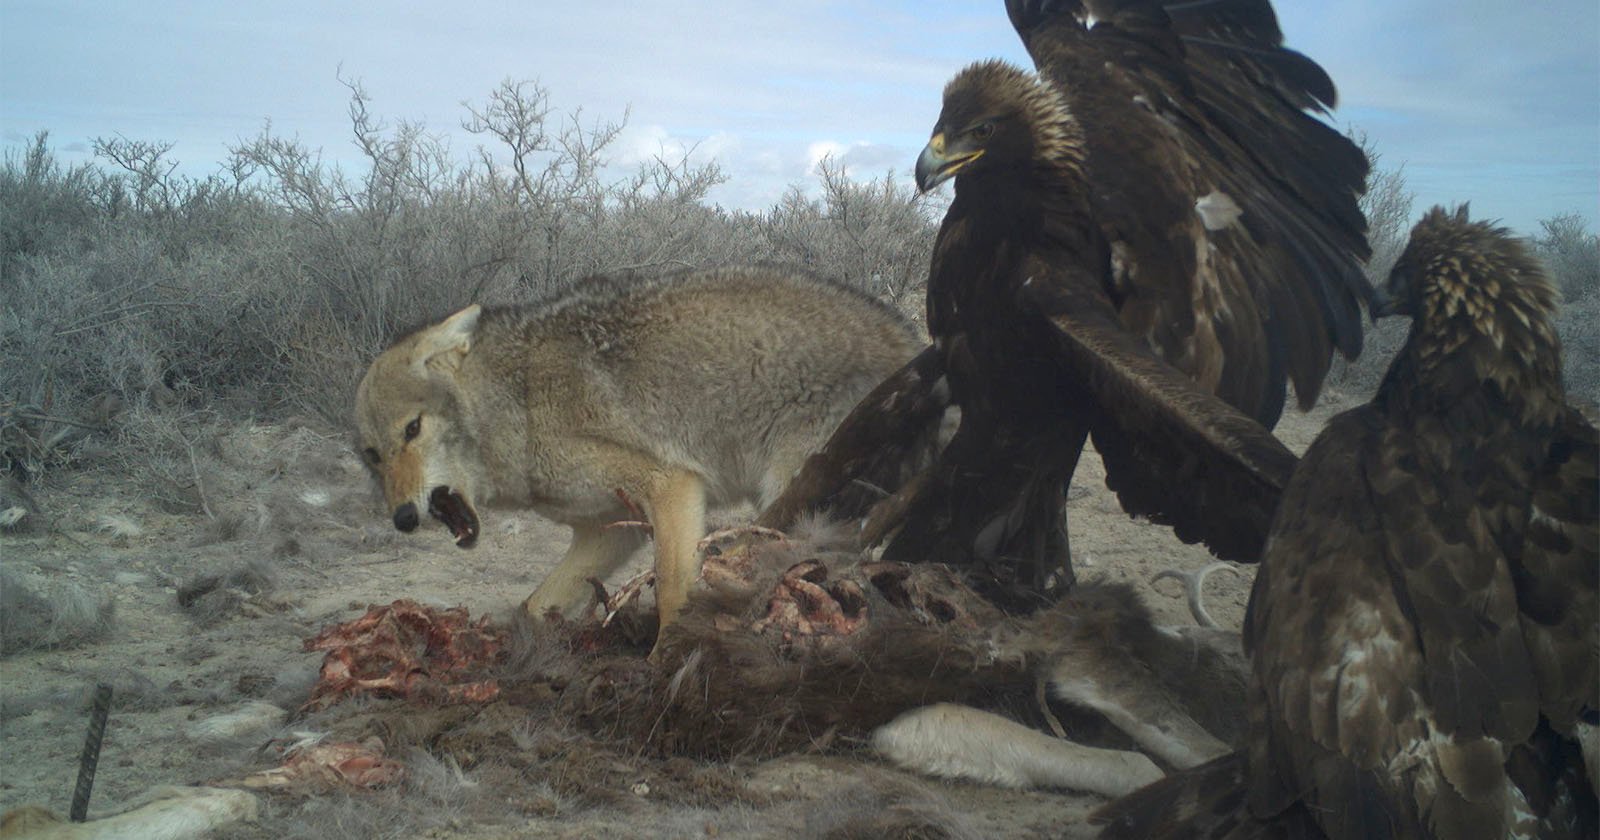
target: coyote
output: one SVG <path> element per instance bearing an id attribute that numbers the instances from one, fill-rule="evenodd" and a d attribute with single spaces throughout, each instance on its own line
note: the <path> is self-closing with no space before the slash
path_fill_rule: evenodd
<path id="1" fill-rule="evenodd" d="M 923 344 L 912 323 L 885 304 L 844 286 L 787 268 L 749 267 L 689 272 L 649 279 L 591 278 L 544 302 L 486 309 L 475 304 L 399 340 L 375 359 L 356 392 L 356 415 L 364 459 L 377 474 L 396 528 L 412 532 L 423 509 L 446 525 L 460 547 L 470 547 L 479 535 L 479 506 L 526 507 L 572 528 L 572 543 L 560 563 L 523 605 L 535 616 L 554 610 L 571 618 L 586 609 L 593 590 L 587 580 L 614 572 L 643 540 L 643 528 L 612 526 L 644 514 L 654 535 L 657 597 L 661 628 L 672 624 L 699 570 L 695 546 L 703 535 L 705 507 L 742 500 L 771 501 L 859 398 L 913 357 Z"/>

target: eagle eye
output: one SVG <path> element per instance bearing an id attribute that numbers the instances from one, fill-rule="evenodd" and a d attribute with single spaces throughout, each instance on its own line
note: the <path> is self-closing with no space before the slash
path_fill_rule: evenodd
<path id="1" fill-rule="evenodd" d="M 404 440 L 408 442 L 416 438 L 420 432 L 421 417 L 420 415 L 408 423 L 404 430 Z"/>
<path id="2" fill-rule="evenodd" d="M 381 461 L 380 455 L 374 448 L 368 447 L 362 453 L 363 459 L 371 466 L 375 467 L 379 465 Z"/>
<path id="3" fill-rule="evenodd" d="M 985 121 L 975 126 L 968 131 L 969 136 L 979 141 L 986 141 L 993 135 L 995 128 L 993 121 Z"/>

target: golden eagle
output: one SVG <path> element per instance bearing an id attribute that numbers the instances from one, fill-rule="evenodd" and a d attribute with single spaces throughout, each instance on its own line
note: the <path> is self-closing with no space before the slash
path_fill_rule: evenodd
<path id="1" fill-rule="evenodd" d="M 1333 85 L 1318 64 L 1281 46 L 1282 36 L 1268 0 L 1041 2 L 1010 0 L 1007 11 L 1040 70 L 1036 75 L 995 60 L 971 65 L 947 84 L 942 112 L 915 169 L 922 190 L 953 179 L 956 193 L 938 236 L 928 284 L 928 317 L 937 361 L 961 414 L 960 427 L 935 466 L 894 500 L 904 523 L 886 550 L 888 559 L 975 564 L 988 594 L 1033 593 L 1070 580 L 1062 494 L 1090 435 L 1126 511 L 1171 524 L 1184 541 L 1202 540 L 1222 558 L 1254 562 L 1294 457 L 1263 428 L 1277 422 L 1291 381 L 1303 406 L 1315 400 L 1335 349 L 1354 357 L 1361 345 L 1361 307 L 1371 290 L 1359 266 L 1368 253 L 1358 201 L 1369 165 L 1361 150 L 1314 115 L 1335 102 Z M 793 509 L 765 520 L 781 526 Z"/>
<path id="2" fill-rule="evenodd" d="M 1600 703 L 1600 434 L 1565 398 L 1554 318 L 1555 292 L 1523 244 L 1502 228 L 1469 220 L 1464 206 L 1453 213 L 1436 207 L 1419 222 L 1389 281 L 1381 311 L 1410 315 L 1413 328 L 1371 403 L 1334 417 L 1303 457 L 1281 500 L 1247 611 L 1243 638 L 1253 658 L 1245 755 L 1159 783 L 1107 808 L 1110 836 L 1327 836 L 1340 838 L 1595 837 L 1595 726 Z"/>

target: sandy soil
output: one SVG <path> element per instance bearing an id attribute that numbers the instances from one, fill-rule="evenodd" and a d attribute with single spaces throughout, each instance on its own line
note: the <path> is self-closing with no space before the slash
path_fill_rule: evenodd
<path id="1" fill-rule="evenodd" d="M 223 736 L 195 732 L 196 723 L 254 700 L 291 712 L 304 702 L 321 658 L 300 646 L 320 629 L 401 597 L 500 615 L 514 609 L 565 549 L 566 530 L 531 516 L 490 512 L 479 547 L 462 552 L 435 526 L 407 536 L 392 531 L 345 439 L 300 428 L 252 427 L 228 435 L 201 466 L 204 499 L 213 516 L 162 512 L 144 491 L 90 473 L 58 477 L 35 494 L 41 509 L 34 529 L 0 537 L 5 584 L 44 595 L 110 601 L 116 611 L 108 633 L 86 644 L 9 654 L 0 664 L 0 809 L 35 802 L 66 813 L 84 736 L 90 690 L 99 681 L 115 685 L 116 701 L 103 752 L 90 816 L 116 813 L 160 785 L 206 783 L 275 764 L 263 745 L 315 721 L 272 721 Z M 853 827 L 869 834 L 871 821 L 901 810 L 944 826 L 951 837 L 1081 836 L 1083 817 L 1103 800 L 1062 791 L 1018 792 L 912 777 L 847 746 L 833 751 L 715 767 L 734 794 L 693 799 L 659 794 L 621 769 L 613 796 L 566 796 L 557 780 L 524 777 L 509 786 L 478 769 L 444 766 L 422 754 L 399 757 L 422 765 L 403 789 L 310 799 L 264 795 L 262 823 L 227 832 L 238 837 L 593 837 L 772 837 L 823 836 Z M 1167 529 L 1127 518 L 1105 487 L 1098 458 L 1085 457 L 1069 499 L 1069 514 L 1079 575 L 1134 582 L 1164 624 L 1192 624 L 1177 582 L 1147 583 L 1161 569 L 1197 569 L 1212 559 L 1202 548 L 1180 545 Z M 1241 575 L 1212 575 L 1206 603 L 1223 626 L 1238 628 L 1254 573 L 1243 567 Z M 1310 413 L 1285 416 L 1277 434 L 1301 452 L 1331 414 L 1350 404 L 1334 396 Z M 222 587 L 184 608 L 179 589 L 207 575 L 223 576 Z"/>

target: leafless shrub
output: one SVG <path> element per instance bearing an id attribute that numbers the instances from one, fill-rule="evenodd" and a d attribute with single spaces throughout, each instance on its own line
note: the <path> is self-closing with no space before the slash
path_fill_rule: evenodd
<path id="1" fill-rule="evenodd" d="M 1579 301 L 1600 292 L 1600 235 L 1588 232 L 1585 218 L 1578 213 L 1564 213 L 1540 220 L 1542 232 L 1533 238 L 1533 246 L 1568 303 Z"/>
<path id="2" fill-rule="evenodd" d="M 1591 293 L 1565 303 L 1556 326 L 1563 342 L 1564 379 L 1568 394 L 1587 400 L 1593 404 L 1600 404 L 1600 294 Z"/>
<path id="3" fill-rule="evenodd" d="M 21 152 L 7 152 L 0 168 L 0 281 L 9 293 L 20 262 L 32 256 L 84 247 L 94 236 L 103 219 L 116 216 L 127 200 L 120 179 L 109 177 L 89 163 L 64 168 L 50 152 L 47 132 L 39 132 Z"/>
<path id="4" fill-rule="evenodd" d="M 253 229 L 260 218 L 248 196 L 228 192 L 219 182 L 172 178 L 165 147 L 120 140 L 98 142 L 96 147 L 130 170 L 120 173 L 63 168 L 54 163 L 40 138 L 24 159 L 8 158 L 0 169 L 0 203 L 11 209 L 3 216 L 6 308 L 0 323 L 0 353 L 30 362 L 0 367 L 0 442 L 8 471 L 28 478 L 73 462 L 85 437 L 106 430 L 126 404 L 146 404 L 162 408 L 226 397 L 230 391 L 256 393 L 273 372 L 232 328 L 249 304 L 230 283 L 227 254 L 240 252 L 240 231 Z"/>
<path id="5" fill-rule="evenodd" d="M 214 410 L 157 409 L 146 403 L 131 409 L 114 431 L 119 443 L 110 462 L 105 465 L 132 477 L 143 498 L 165 512 L 180 514 L 204 514 L 209 522 L 225 518 L 237 519 L 236 513 L 218 505 L 218 489 L 233 482 L 227 475 L 238 470 L 227 466 L 219 455 L 218 442 L 235 421 Z M 209 542 L 218 542 L 229 524 L 206 525 Z"/>
<path id="6" fill-rule="evenodd" d="M 1569 392 L 1591 401 L 1600 401 L 1600 236 L 1588 232 L 1586 220 L 1578 213 L 1565 213 L 1541 220 L 1541 233 L 1533 237 L 1532 245 L 1565 299 L 1557 327 L 1563 341 L 1565 380 Z"/>
<path id="7" fill-rule="evenodd" d="M 918 194 L 912 186 L 896 181 L 893 171 L 865 182 L 854 181 L 831 155 L 820 160 L 816 172 L 822 188 L 821 199 L 809 199 L 802 188 L 794 185 L 761 221 L 767 241 L 781 259 L 813 267 L 920 315 L 937 220 L 944 206 Z"/>

